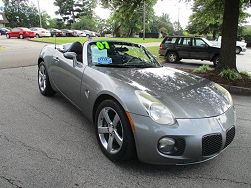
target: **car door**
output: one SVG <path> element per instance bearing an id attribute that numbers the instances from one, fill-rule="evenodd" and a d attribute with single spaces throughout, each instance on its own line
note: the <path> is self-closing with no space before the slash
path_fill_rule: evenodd
<path id="1" fill-rule="evenodd" d="M 12 37 L 19 37 L 19 28 L 13 28 L 10 35 Z"/>
<path id="2" fill-rule="evenodd" d="M 203 40 L 200 38 L 194 38 L 192 42 L 191 58 L 195 59 L 208 60 L 210 55 L 209 45 Z"/>
<path id="3" fill-rule="evenodd" d="M 189 37 L 181 37 L 177 42 L 176 47 L 176 51 L 177 51 L 180 58 L 190 58 L 191 46 L 191 38 Z"/>
<path id="4" fill-rule="evenodd" d="M 86 66 L 84 63 L 76 61 L 72 59 L 68 59 L 63 55 L 65 54 L 57 50 L 53 57 L 53 64 L 51 73 L 53 81 L 59 91 L 73 103 L 77 106 L 79 107 L 80 98 L 81 84 L 83 73 Z"/>

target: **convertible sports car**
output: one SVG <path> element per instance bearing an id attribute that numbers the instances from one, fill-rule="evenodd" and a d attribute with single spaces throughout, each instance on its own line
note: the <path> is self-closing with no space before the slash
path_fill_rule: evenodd
<path id="1" fill-rule="evenodd" d="M 208 80 L 172 68 L 162 67 L 148 50 L 139 44 L 115 41 L 88 41 L 83 44 L 77 42 L 60 46 L 45 46 L 42 50 L 38 60 L 38 83 L 41 94 L 51 96 L 57 92 L 61 94 L 82 111 L 83 114 L 93 122 L 96 128 L 96 136 L 101 149 L 106 156 L 113 161 L 129 160 L 137 156 L 140 161 L 155 164 L 189 164 L 202 162 L 215 157 L 231 143 L 235 135 L 235 112 L 230 94 L 221 86 Z"/>

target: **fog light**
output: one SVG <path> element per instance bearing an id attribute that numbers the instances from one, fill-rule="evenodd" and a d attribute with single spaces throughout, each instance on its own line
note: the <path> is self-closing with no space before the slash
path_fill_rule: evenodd
<path id="1" fill-rule="evenodd" d="M 166 137 L 165 137 L 161 139 L 160 139 L 158 144 L 158 148 L 160 152 L 166 154 L 170 154 L 174 151 L 175 141 L 174 139 Z"/>

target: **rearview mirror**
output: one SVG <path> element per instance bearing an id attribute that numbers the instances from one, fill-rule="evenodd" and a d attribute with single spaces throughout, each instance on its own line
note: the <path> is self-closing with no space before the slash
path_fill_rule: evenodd
<path id="1" fill-rule="evenodd" d="M 77 54 L 74 52 L 65 52 L 64 55 L 64 57 L 68 59 L 72 59 L 76 58 Z"/>

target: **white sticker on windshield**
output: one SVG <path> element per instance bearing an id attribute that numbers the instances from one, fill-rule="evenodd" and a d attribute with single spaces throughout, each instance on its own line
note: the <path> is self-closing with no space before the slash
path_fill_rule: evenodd
<path id="1" fill-rule="evenodd" d="M 100 62 L 97 60 L 101 57 L 107 57 L 107 49 L 99 50 L 98 47 L 94 46 L 96 47 L 92 47 L 91 49 L 92 53 L 92 63 L 96 64 Z"/>

